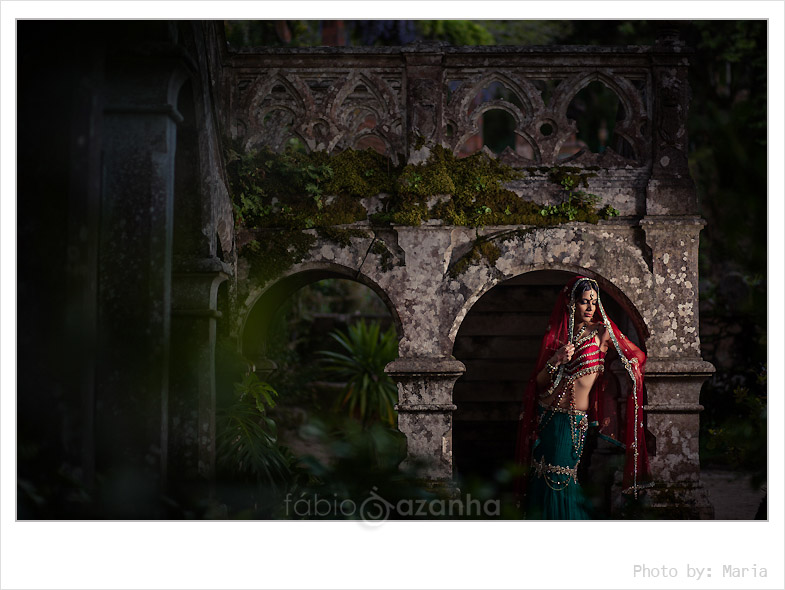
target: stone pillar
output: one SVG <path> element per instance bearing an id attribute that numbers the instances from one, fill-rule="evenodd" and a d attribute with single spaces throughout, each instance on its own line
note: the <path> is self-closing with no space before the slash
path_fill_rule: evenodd
<path id="1" fill-rule="evenodd" d="M 697 193 L 689 172 L 687 154 L 688 145 L 687 124 L 689 102 L 688 61 L 687 56 L 689 52 L 678 37 L 678 32 L 671 29 L 662 29 L 651 54 L 654 91 L 653 116 L 652 170 L 647 189 L 646 211 L 648 215 L 676 215 L 693 214 L 697 212 Z"/>
<path id="2" fill-rule="evenodd" d="M 219 285 L 229 277 L 229 270 L 219 259 L 211 258 L 178 265 L 173 275 L 172 290 L 172 347 L 171 384 L 166 425 L 168 429 L 169 471 L 168 478 L 172 485 L 196 482 L 212 482 L 215 474 L 216 448 L 216 379 L 215 368 L 216 320 L 222 316 L 217 309 L 217 294 Z"/>
<path id="3" fill-rule="evenodd" d="M 702 385 L 714 371 L 714 367 L 701 359 L 700 351 L 698 305 L 698 249 L 699 233 L 705 222 L 698 217 L 647 216 L 640 222 L 646 233 L 646 242 L 651 249 L 653 278 L 659 307 L 645 312 L 651 332 L 648 348 L 645 382 L 647 394 L 647 404 L 644 408 L 647 418 L 647 430 L 656 438 L 654 448 L 650 450 L 652 471 L 656 486 L 650 493 L 652 508 L 665 517 L 680 518 L 712 518 L 713 510 L 700 480 L 699 445 L 699 413 L 704 408 L 698 403 Z"/>
<path id="4" fill-rule="evenodd" d="M 408 163 L 423 163 L 430 153 L 430 149 L 442 141 L 443 93 L 443 56 L 440 43 L 420 43 L 402 49 L 406 62 L 406 135 Z"/>
<path id="5" fill-rule="evenodd" d="M 654 358 L 647 361 L 645 379 L 648 402 L 644 407 L 647 418 L 647 429 L 655 439 L 655 449 L 650 449 L 652 474 L 656 485 L 650 492 L 651 508 L 666 517 L 675 518 L 713 518 L 713 508 L 709 502 L 707 494 L 700 482 L 699 439 L 698 435 L 700 423 L 699 414 L 704 408 L 698 403 L 702 384 L 714 373 L 714 368 L 710 363 L 700 360 L 675 360 Z"/>
<path id="6" fill-rule="evenodd" d="M 452 357 L 402 357 L 388 364 L 385 370 L 398 383 L 399 401 L 395 408 L 398 412 L 398 429 L 407 436 L 407 457 L 403 466 L 412 467 L 425 480 L 436 487 L 451 488 L 453 474 L 452 451 L 452 414 L 456 407 L 452 402 L 452 393 L 455 382 L 465 371 L 465 365 Z"/>
<path id="7" fill-rule="evenodd" d="M 176 108 L 177 93 L 186 75 L 179 58 L 129 54 L 125 57 L 115 57 L 107 63 L 103 153 L 98 298 L 98 355 L 96 371 L 96 436 L 97 470 L 115 482 L 107 511 L 143 513 L 158 506 L 158 489 L 165 467 L 166 432 L 164 425 L 169 376 L 170 305 L 171 297 L 173 189 L 176 129 L 181 118 Z"/>

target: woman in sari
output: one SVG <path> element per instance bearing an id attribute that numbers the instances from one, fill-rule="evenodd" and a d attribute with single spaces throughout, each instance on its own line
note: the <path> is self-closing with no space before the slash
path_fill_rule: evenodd
<path id="1" fill-rule="evenodd" d="M 603 309 L 597 281 L 581 276 L 571 279 L 559 294 L 543 339 L 535 368 L 526 390 L 519 426 L 516 456 L 528 475 L 520 482 L 519 493 L 525 493 L 526 517 L 537 519 L 586 519 L 591 517 L 591 508 L 577 480 L 577 474 L 589 426 L 597 426 L 599 436 L 625 448 L 625 463 L 622 492 L 637 496 L 640 490 L 652 486 L 643 428 L 643 372 L 646 355 L 622 334 Z M 606 390 L 610 371 L 606 370 L 605 361 L 611 348 L 617 352 L 631 383 L 626 409 L 626 420 L 615 420 L 616 404 L 607 399 Z"/>

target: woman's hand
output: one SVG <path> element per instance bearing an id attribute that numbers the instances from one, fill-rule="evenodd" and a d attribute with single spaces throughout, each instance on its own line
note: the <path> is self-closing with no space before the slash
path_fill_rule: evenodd
<path id="1" fill-rule="evenodd" d="M 567 362 L 572 358 L 575 349 L 574 344 L 568 343 L 558 349 L 555 354 L 551 361 L 552 365 L 558 366 Z"/>

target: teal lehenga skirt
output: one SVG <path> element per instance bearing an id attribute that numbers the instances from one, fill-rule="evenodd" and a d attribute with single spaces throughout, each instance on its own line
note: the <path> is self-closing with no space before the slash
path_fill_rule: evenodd
<path id="1" fill-rule="evenodd" d="M 582 412 L 572 414 L 565 410 L 557 410 L 540 406 L 539 411 L 540 425 L 539 438 L 534 447 L 533 454 L 532 468 L 526 499 L 526 519 L 591 519 L 590 506 L 577 480 L 577 469 L 582 455 L 586 432 L 588 425 L 586 414 Z"/>

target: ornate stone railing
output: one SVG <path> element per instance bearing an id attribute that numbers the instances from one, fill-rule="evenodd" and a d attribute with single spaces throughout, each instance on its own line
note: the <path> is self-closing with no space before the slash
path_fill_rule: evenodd
<path id="1" fill-rule="evenodd" d="M 432 146 L 440 144 L 460 154 L 475 151 L 483 113 L 495 110 L 505 111 L 512 120 L 516 146 L 497 155 L 504 162 L 521 167 L 567 165 L 612 170 L 623 185 L 642 184 L 640 204 L 631 214 L 696 214 L 696 202 L 687 167 L 686 121 L 688 105 L 687 51 L 677 38 L 663 37 L 653 46 L 602 47 L 566 46 L 544 47 L 452 47 L 435 43 L 392 48 L 321 48 L 299 49 L 260 48 L 225 55 L 224 69 L 226 128 L 230 136 L 248 148 L 265 146 L 277 151 L 283 149 L 288 141 L 295 140 L 310 150 L 337 151 L 370 147 L 411 163 L 426 160 Z M 582 89 L 598 80 L 618 96 L 619 113 L 613 129 L 621 150 L 606 149 L 600 154 L 575 144 L 576 122 L 568 116 L 568 105 Z M 504 99 L 495 98 L 490 89 L 503 89 Z"/>

